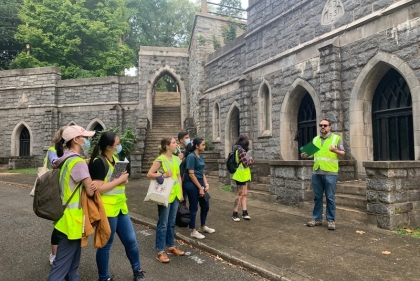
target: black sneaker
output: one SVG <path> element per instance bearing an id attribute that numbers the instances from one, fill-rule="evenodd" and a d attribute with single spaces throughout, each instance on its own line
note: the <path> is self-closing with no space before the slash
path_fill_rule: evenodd
<path id="1" fill-rule="evenodd" d="M 242 218 L 246 220 L 250 220 L 251 218 L 246 210 L 244 212 L 243 210 Z"/>
<path id="2" fill-rule="evenodd" d="M 144 273 L 147 273 L 141 270 L 140 270 L 136 272 L 134 272 L 134 281 L 144 281 L 146 280 L 145 277 Z"/>
<path id="3" fill-rule="evenodd" d="M 116 281 L 112 278 L 114 277 L 109 277 L 106 279 L 100 279 L 99 277 L 98 281 Z"/>
<path id="4" fill-rule="evenodd" d="M 238 222 L 240 221 L 240 217 L 239 219 L 238 214 L 237 212 L 233 212 L 233 213 L 232 217 L 233 221 Z"/>

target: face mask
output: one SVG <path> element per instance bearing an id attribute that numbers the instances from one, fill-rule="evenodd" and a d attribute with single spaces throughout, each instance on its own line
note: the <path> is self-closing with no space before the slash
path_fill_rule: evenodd
<path id="1" fill-rule="evenodd" d="M 122 150 L 122 146 L 123 145 L 119 144 L 116 149 L 116 151 L 114 151 L 114 154 L 119 154 Z"/>
<path id="2" fill-rule="evenodd" d="M 90 148 L 90 141 L 88 139 L 84 139 L 84 144 L 81 145 L 82 150 L 87 152 Z"/>
<path id="3" fill-rule="evenodd" d="M 191 141 L 189 137 L 188 139 L 185 140 L 185 144 L 187 147 L 188 143 L 189 145 Z"/>

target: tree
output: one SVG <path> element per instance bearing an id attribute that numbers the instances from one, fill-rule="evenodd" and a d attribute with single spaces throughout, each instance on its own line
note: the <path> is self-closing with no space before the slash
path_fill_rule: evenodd
<path id="1" fill-rule="evenodd" d="M 159 79 L 155 85 L 155 91 L 160 92 L 177 92 L 178 88 L 178 85 L 176 81 L 171 75 L 165 74 Z"/>
<path id="2" fill-rule="evenodd" d="M 30 44 L 29 54 L 25 51 L 21 52 L 11 64 L 14 68 L 33 67 L 44 65 L 51 65 L 61 67 L 63 78 L 97 77 L 99 76 L 118 75 L 126 68 L 132 66 L 134 53 L 124 42 L 124 37 L 129 31 L 128 18 L 129 14 L 125 4 L 125 0 L 36 0 L 25 0 L 19 15 L 23 24 L 19 25 L 18 30 L 15 36 L 16 40 L 22 44 Z"/>
<path id="3" fill-rule="evenodd" d="M 138 50 L 140 45 L 147 46 L 174 47 L 183 47 L 188 46 L 194 20 L 195 13 L 199 10 L 199 5 L 188 0 L 130 0 L 127 4 L 131 13 L 130 21 L 131 29 L 127 42 L 134 50 Z"/>
<path id="4" fill-rule="evenodd" d="M 18 16 L 18 12 L 24 0 L 0 0 L 0 62 L 0 69 L 8 69 L 8 65 L 17 55 L 25 46 L 14 39 L 14 36 L 17 30 L 18 26 L 21 22 Z"/>
<path id="5" fill-rule="evenodd" d="M 241 8 L 242 8 L 241 4 L 241 0 L 221 0 L 219 4 L 226 6 L 228 6 L 228 7 L 219 6 L 217 10 L 217 13 L 232 17 L 243 17 L 243 11 L 235 9 L 229 8 L 227 7 Z"/>

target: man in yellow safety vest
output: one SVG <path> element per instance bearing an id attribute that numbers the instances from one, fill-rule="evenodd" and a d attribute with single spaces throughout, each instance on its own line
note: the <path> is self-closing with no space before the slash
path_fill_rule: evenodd
<path id="1" fill-rule="evenodd" d="M 345 153 L 344 147 L 340 136 L 331 132 L 331 122 L 326 119 L 322 119 L 319 125 L 321 134 L 313 139 L 313 144 L 321 149 L 314 154 L 314 162 L 312 178 L 312 187 L 314 195 L 314 206 L 312 220 L 307 223 L 308 227 L 318 226 L 322 226 L 323 195 L 325 192 L 326 200 L 326 218 L 328 222 L 328 230 L 335 230 L 335 215 L 336 211 L 335 196 L 335 187 L 337 182 L 339 166 L 338 161 L 339 157 L 343 157 Z M 309 156 L 305 153 L 302 153 L 300 157 L 305 158 Z"/>

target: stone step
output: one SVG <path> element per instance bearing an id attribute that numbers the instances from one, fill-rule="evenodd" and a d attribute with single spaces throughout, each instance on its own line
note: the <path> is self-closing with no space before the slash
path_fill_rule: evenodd
<path id="1" fill-rule="evenodd" d="M 347 194 L 357 195 L 361 195 L 365 196 L 366 194 L 366 182 L 364 181 L 353 181 L 349 182 L 338 182 L 336 186 L 336 194 L 340 193 Z"/>
<path id="2" fill-rule="evenodd" d="M 271 176 L 260 176 L 257 178 L 258 182 L 258 183 L 265 184 L 271 184 Z"/>
<path id="3" fill-rule="evenodd" d="M 219 177 L 219 171 L 218 170 L 216 171 L 206 171 L 206 177 L 209 176 L 215 176 Z"/>
<path id="4" fill-rule="evenodd" d="M 3 172 L 9 170 L 9 165 L 7 164 L 0 164 L 0 172 Z"/>
<path id="5" fill-rule="evenodd" d="M 264 184 L 252 182 L 251 181 L 248 185 L 248 190 L 262 191 L 267 192 L 271 192 L 271 189 L 273 187 L 269 184 Z"/>
<path id="6" fill-rule="evenodd" d="M 366 211 L 340 206 L 336 205 L 336 220 L 339 225 L 339 220 L 344 220 L 350 222 L 361 224 L 372 224 L 376 225 L 376 222 L 371 219 L 367 214 Z M 313 202 L 304 202 L 303 205 L 303 209 L 311 212 L 313 209 Z M 325 216 L 326 208 L 326 204 L 324 204 L 323 207 L 323 217 L 324 223 L 326 226 L 326 220 Z M 310 220 L 310 218 L 307 219 Z"/>
<path id="7" fill-rule="evenodd" d="M 270 192 L 261 191 L 257 190 L 252 190 L 248 189 L 247 197 L 254 200 L 258 200 L 264 202 L 270 203 L 274 203 L 276 200 L 276 196 L 271 194 Z M 235 190 L 234 188 L 233 190 Z"/>
<path id="8" fill-rule="evenodd" d="M 357 195 L 345 194 L 337 194 L 336 192 L 336 205 L 339 206 L 343 207 L 352 208 L 359 210 L 365 211 L 366 209 L 367 203 L 366 196 Z"/>

